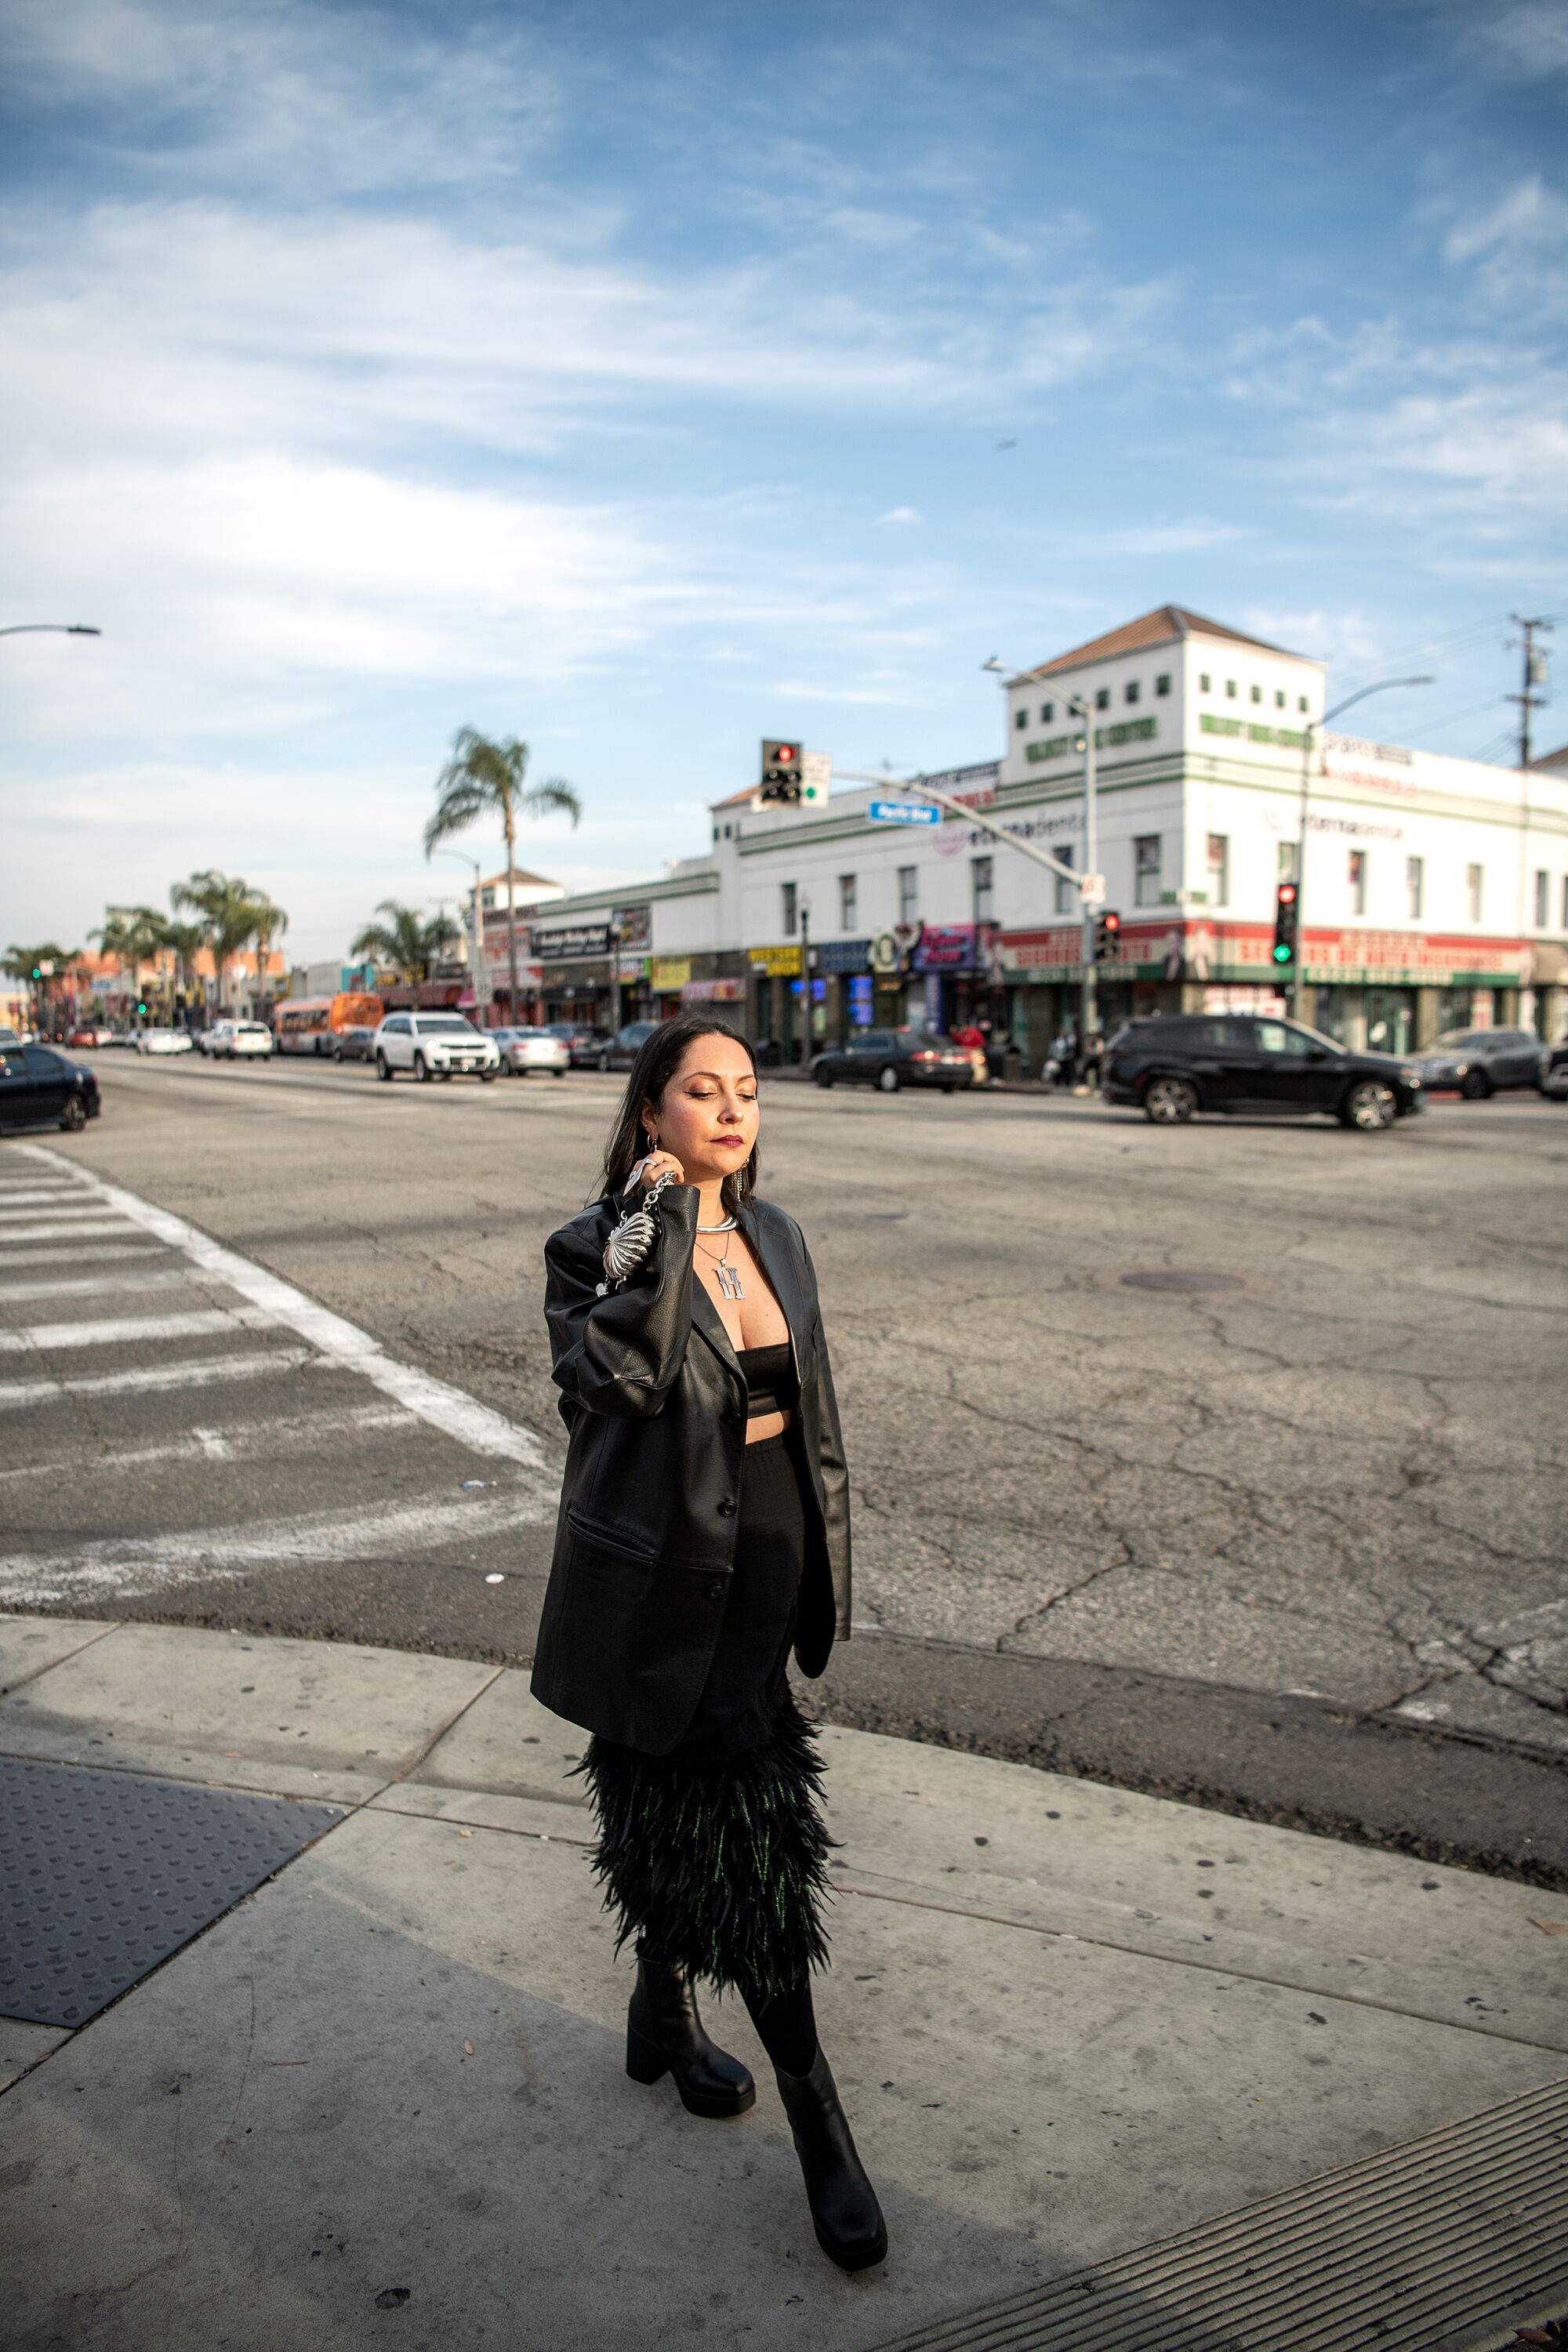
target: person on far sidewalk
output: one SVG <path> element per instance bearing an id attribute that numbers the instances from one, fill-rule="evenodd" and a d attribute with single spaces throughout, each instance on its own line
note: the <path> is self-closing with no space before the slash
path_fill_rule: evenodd
<path id="1" fill-rule="evenodd" d="M 973 1086 L 985 1087 L 990 1081 L 985 1036 L 978 1026 L 972 1023 L 951 1032 L 953 1041 L 967 1051 L 970 1059 Z"/>
<path id="2" fill-rule="evenodd" d="M 1047 1072 L 1058 1088 L 1070 1087 L 1074 1082 L 1077 1062 L 1077 1042 L 1074 1034 L 1064 1025 L 1052 1041 L 1047 1056 Z"/>
<path id="3" fill-rule="evenodd" d="M 581 1770 L 598 1818 L 595 1867 L 638 1964 L 627 2021 L 626 2073 L 647 2085 L 669 2074 L 686 2110 L 702 2117 L 737 2117 L 755 2104 L 751 2073 L 708 2037 L 697 2010 L 696 1979 L 740 1992 L 774 2069 L 820 2246 L 846 2272 L 883 2260 L 888 2234 L 817 2037 L 810 1978 L 828 1958 L 820 1911 L 828 1844 L 817 1795 L 823 1762 L 787 1680 L 788 1656 L 816 1677 L 851 1625 L 848 1496 L 842 1438 L 809 1251 L 794 1219 L 755 1195 L 759 1110 L 753 1051 L 728 1026 L 694 1012 L 662 1025 L 640 1046 L 606 1149 L 599 1198 L 549 1238 L 545 1312 L 570 1444 L 531 1685 L 542 1704 L 592 1733 Z"/>

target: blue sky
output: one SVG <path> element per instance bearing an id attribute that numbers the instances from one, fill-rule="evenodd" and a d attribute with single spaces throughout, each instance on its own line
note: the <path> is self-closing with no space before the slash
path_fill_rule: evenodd
<path id="1" fill-rule="evenodd" d="M 86 619 L 106 635 L 0 643 L 0 939 L 81 940 L 108 900 L 164 899 L 170 881 L 208 864 L 244 874 L 289 909 L 292 956 L 331 955 L 385 894 L 432 904 L 463 877 L 418 848 L 435 774 L 458 725 L 526 737 L 536 775 L 570 778 L 586 816 L 530 829 L 523 862 L 580 887 L 701 848 L 708 802 L 749 782 L 760 736 L 795 732 L 847 767 L 943 765 L 994 754 L 1003 730 L 986 656 L 1022 667 L 1164 600 L 1331 659 L 1335 693 L 1392 669 L 1434 668 L 1437 685 L 1375 706 L 1380 734 L 1460 753 L 1506 753 L 1509 611 L 1561 613 L 1559 676 L 1568 682 L 1567 0 L 1391 0 L 1283 8 L 1134 0 L 973 5 L 384 7 L 0 0 L 5 620 Z M 1541 737 L 1568 739 L 1568 684 Z"/>

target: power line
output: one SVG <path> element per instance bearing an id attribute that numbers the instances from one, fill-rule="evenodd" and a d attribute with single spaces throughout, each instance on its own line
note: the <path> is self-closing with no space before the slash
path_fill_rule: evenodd
<path id="1" fill-rule="evenodd" d="M 1522 770 L 1531 765 L 1531 712 L 1545 708 L 1549 698 L 1531 689 L 1546 684 L 1549 656 L 1545 648 L 1536 648 L 1535 635 L 1552 631 L 1555 624 L 1551 616 L 1526 617 L 1516 613 L 1510 616 L 1523 634 L 1518 639 L 1510 640 L 1508 649 L 1521 649 L 1522 656 L 1521 692 L 1504 698 L 1520 705 L 1518 767 Z"/>

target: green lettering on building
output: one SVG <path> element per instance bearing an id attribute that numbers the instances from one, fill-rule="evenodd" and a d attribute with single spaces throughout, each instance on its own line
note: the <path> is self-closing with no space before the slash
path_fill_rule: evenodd
<path id="1" fill-rule="evenodd" d="M 1308 739 L 1305 731 L 1270 726 L 1205 712 L 1200 714 L 1199 723 L 1201 731 L 1232 738 L 1245 735 L 1249 740 L 1298 750 L 1305 748 Z"/>
<path id="2" fill-rule="evenodd" d="M 1151 717 L 1095 729 L 1096 749 L 1118 746 L 1131 741 L 1153 740 L 1157 733 L 1157 719 Z M 1049 761 L 1083 749 L 1082 734 L 1064 734 L 1048 740 L 1025 745 L 1025 757 L 1032 762 Z"/>

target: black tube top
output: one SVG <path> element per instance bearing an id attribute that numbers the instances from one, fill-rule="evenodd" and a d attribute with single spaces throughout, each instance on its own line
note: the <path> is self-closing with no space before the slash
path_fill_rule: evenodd
<path id="1" fill-rule="evenodd" d="M 790 1342 L 785 1341 L 773 1346 L 736 1350 L 737 1360 L 748 1386 L 747 1420 L 773 1413 L 792 1412 L 798 1401 L 798 1390 Z"/>

